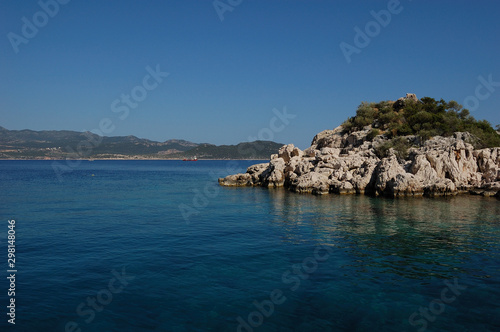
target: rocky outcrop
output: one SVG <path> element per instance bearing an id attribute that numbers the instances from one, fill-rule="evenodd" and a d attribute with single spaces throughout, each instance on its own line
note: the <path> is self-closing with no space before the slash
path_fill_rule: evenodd
<path id="1" fill-rule="evenodd" d="M 367 125 L 363 130 L 347 134 L 343 132 L 341 125 L 333 130 L 325 130 L 314 137 L 310 147 L 303 151 L 291 144 L 283 146 L 271 159 L 269 163 L 253 165 L 243 174 L 232 175 L 219 179 L 219 183 L 224 186 L 248 186 L 283 187 L 298 193 L 326 194 L 330 193 L 343 194 L 362 194 L 381 195 L 393 197 L 406 196 L 442 196 L 468 193 L 489 196 L 500 196 L 500 147 L 477 150 L 470 144 L 472 137 L 469 133 L 456 132 L 452 137 L 436 137 L 410 148 L 406 160 L 399 159 L 393 149 L 389 149 L 388 155 L 382 158 L 377 156 L 377 147 L 388 141 L 381 135 L 369 141 L 367 136 L 372 127 Z M 406 136 L 407 142 L 419 142 L 418 138 L 414 136 Z M 411 94 L 401 101 L 414 100 Z"/>
<path id="2" fill-rule="evenodd" d="M 408 102 L 417 102 L 419 101 L 416 95 L 412 93 L 407 93 L 405 97 L 402 97 L 398 99 L 395 103 L 395 107 L 399 109 L 400 108 L 401 108 Z"/>

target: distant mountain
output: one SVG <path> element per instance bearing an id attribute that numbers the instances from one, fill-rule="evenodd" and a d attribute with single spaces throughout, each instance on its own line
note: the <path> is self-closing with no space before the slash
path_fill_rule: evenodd
<path id="1" fill-rule="evenodd" d="M 218 146 L 210 144 L 198 144 L 184 140 L 174 139 L 160 142 L 139 138 L 135 136 L 124 136 L 102 137 L 90 132 L 80 132 L 63 130 L 55 131 L 10 130 L 0 127 L 0 159 L 63 159 L 67 158 L 76 159 L 113 159 L 117 158 L 130 159 L 175 159 L 196 156 L 201 159 L 253 159 L 268 158 L 270 154 L 277 152 L 281 144 L 270 142 L 258 141 L 251 143 L 241 143 L 237 145 L 226 145 Z"/>
<path id="2" fill-rule="evenodd" d="M 218 146 L 210 144 L 201 144 L 194 148 L 182 153 L 173 154 L 172 157 L 186 158 L 197 157 L 203 159 L 269 159 L 270 155 L 278 153 L 279 148 L 284 145 L 270 141 L 256 141 L 250 142 L 240 143 L 236 145 L 222 145 Z"/>

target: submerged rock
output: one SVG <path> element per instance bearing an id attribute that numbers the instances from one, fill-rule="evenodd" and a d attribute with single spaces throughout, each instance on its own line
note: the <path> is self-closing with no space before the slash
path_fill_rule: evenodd
<path id="1" fill-rule="evenodd" d="M 292 191 L 300 193 L 326 194 L 330 193 L 345 194 L 368 194 L 394 197 L 405 196 L 442 196 L 468 193 L 486 196 L 500 196 L 500 147 L 475 150 L 470 143 L 472 136 L 468 133 L 457 132 L 451 137 L 435 137 L 409 149 L 408 157 L 404 160 L 397 157 L 393 149 L 389 150 L 387 156 L 381 158 L 377 156 L 376 149 L 388 140 L 379 135 L 372 141 L 366 140 L 372 126 L 367 126 L 363 130 L 347 134 L 343 132 L 343 128 L 340 126 L 333 130 L 326 130 L 317 134 L 314 138 L 310 147 L 303 151 L 291 144 L 285 145 L 280 149 L 277 155 L 272 155 L 269 163 L 257 164 L 248 168 L 246 173 L 233 175 L 218 180 L 222 186 L 247 186 L 284 187 Z M 406 136 L 407 142 L 419 142 L 418 138 L 414 136 Z M 406 99 L 413 100 L 413 96 L 407 96 Z"/>

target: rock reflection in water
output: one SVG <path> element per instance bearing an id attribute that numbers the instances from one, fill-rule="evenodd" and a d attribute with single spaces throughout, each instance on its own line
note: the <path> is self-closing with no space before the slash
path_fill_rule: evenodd
<path id="1" fill-rule="evenodd" d="M 498 252 L 493 249 L 498 238 L 498 228 L 491 228 L 491 223 L 499 223 L 500 207 L 499 201 L 494 198 L 463 196 L 450 198 L 420 199 L 385 199 L 362 196 L 316 196 L 295 194 L 279 189 L 269 190 L 271 210 L 276 223 L 282 231 L 284 242 L 307 243 L 313 239 L 316 245 L 328 244 L 344 251 L 349 258 L 346 263 L 362 269 L 368 267 L 380 269 L 381 273 L 389 272 L 410 278 L 431 275 L 446 277 L 461 271 L 464 260 L 474 259 L 476 254 L 498 258 Z M 487 277 L 488 273 L 482 271 L 480 275 Z M 497 229 L 494 233 L 491 229 Z"/>

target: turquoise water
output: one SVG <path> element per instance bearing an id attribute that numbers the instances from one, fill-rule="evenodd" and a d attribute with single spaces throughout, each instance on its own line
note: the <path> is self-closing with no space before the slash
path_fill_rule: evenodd
<path id="1" fill-rule="evenodd" d="M 0 214 L 2 221 L 0 251 L 5 253 L 0 276 L 2 318 L 0 325 L 2 331 L 264 331 L 496 331 L 500 328 L 500 199 L 468 196 L 443 199 L 385 199 L 360 196 L 312 196 L 259 188 L 221 188 L 215 178 L 244 169 L 255 162 L 200 161 L 196 162 L 166 161 L 84 161 L 62 175 L 60 182 L 49 161 L 0 161 Z M 16 326 L 7 323 L 7 222 L 10 218 L 16 221 Z"/>

